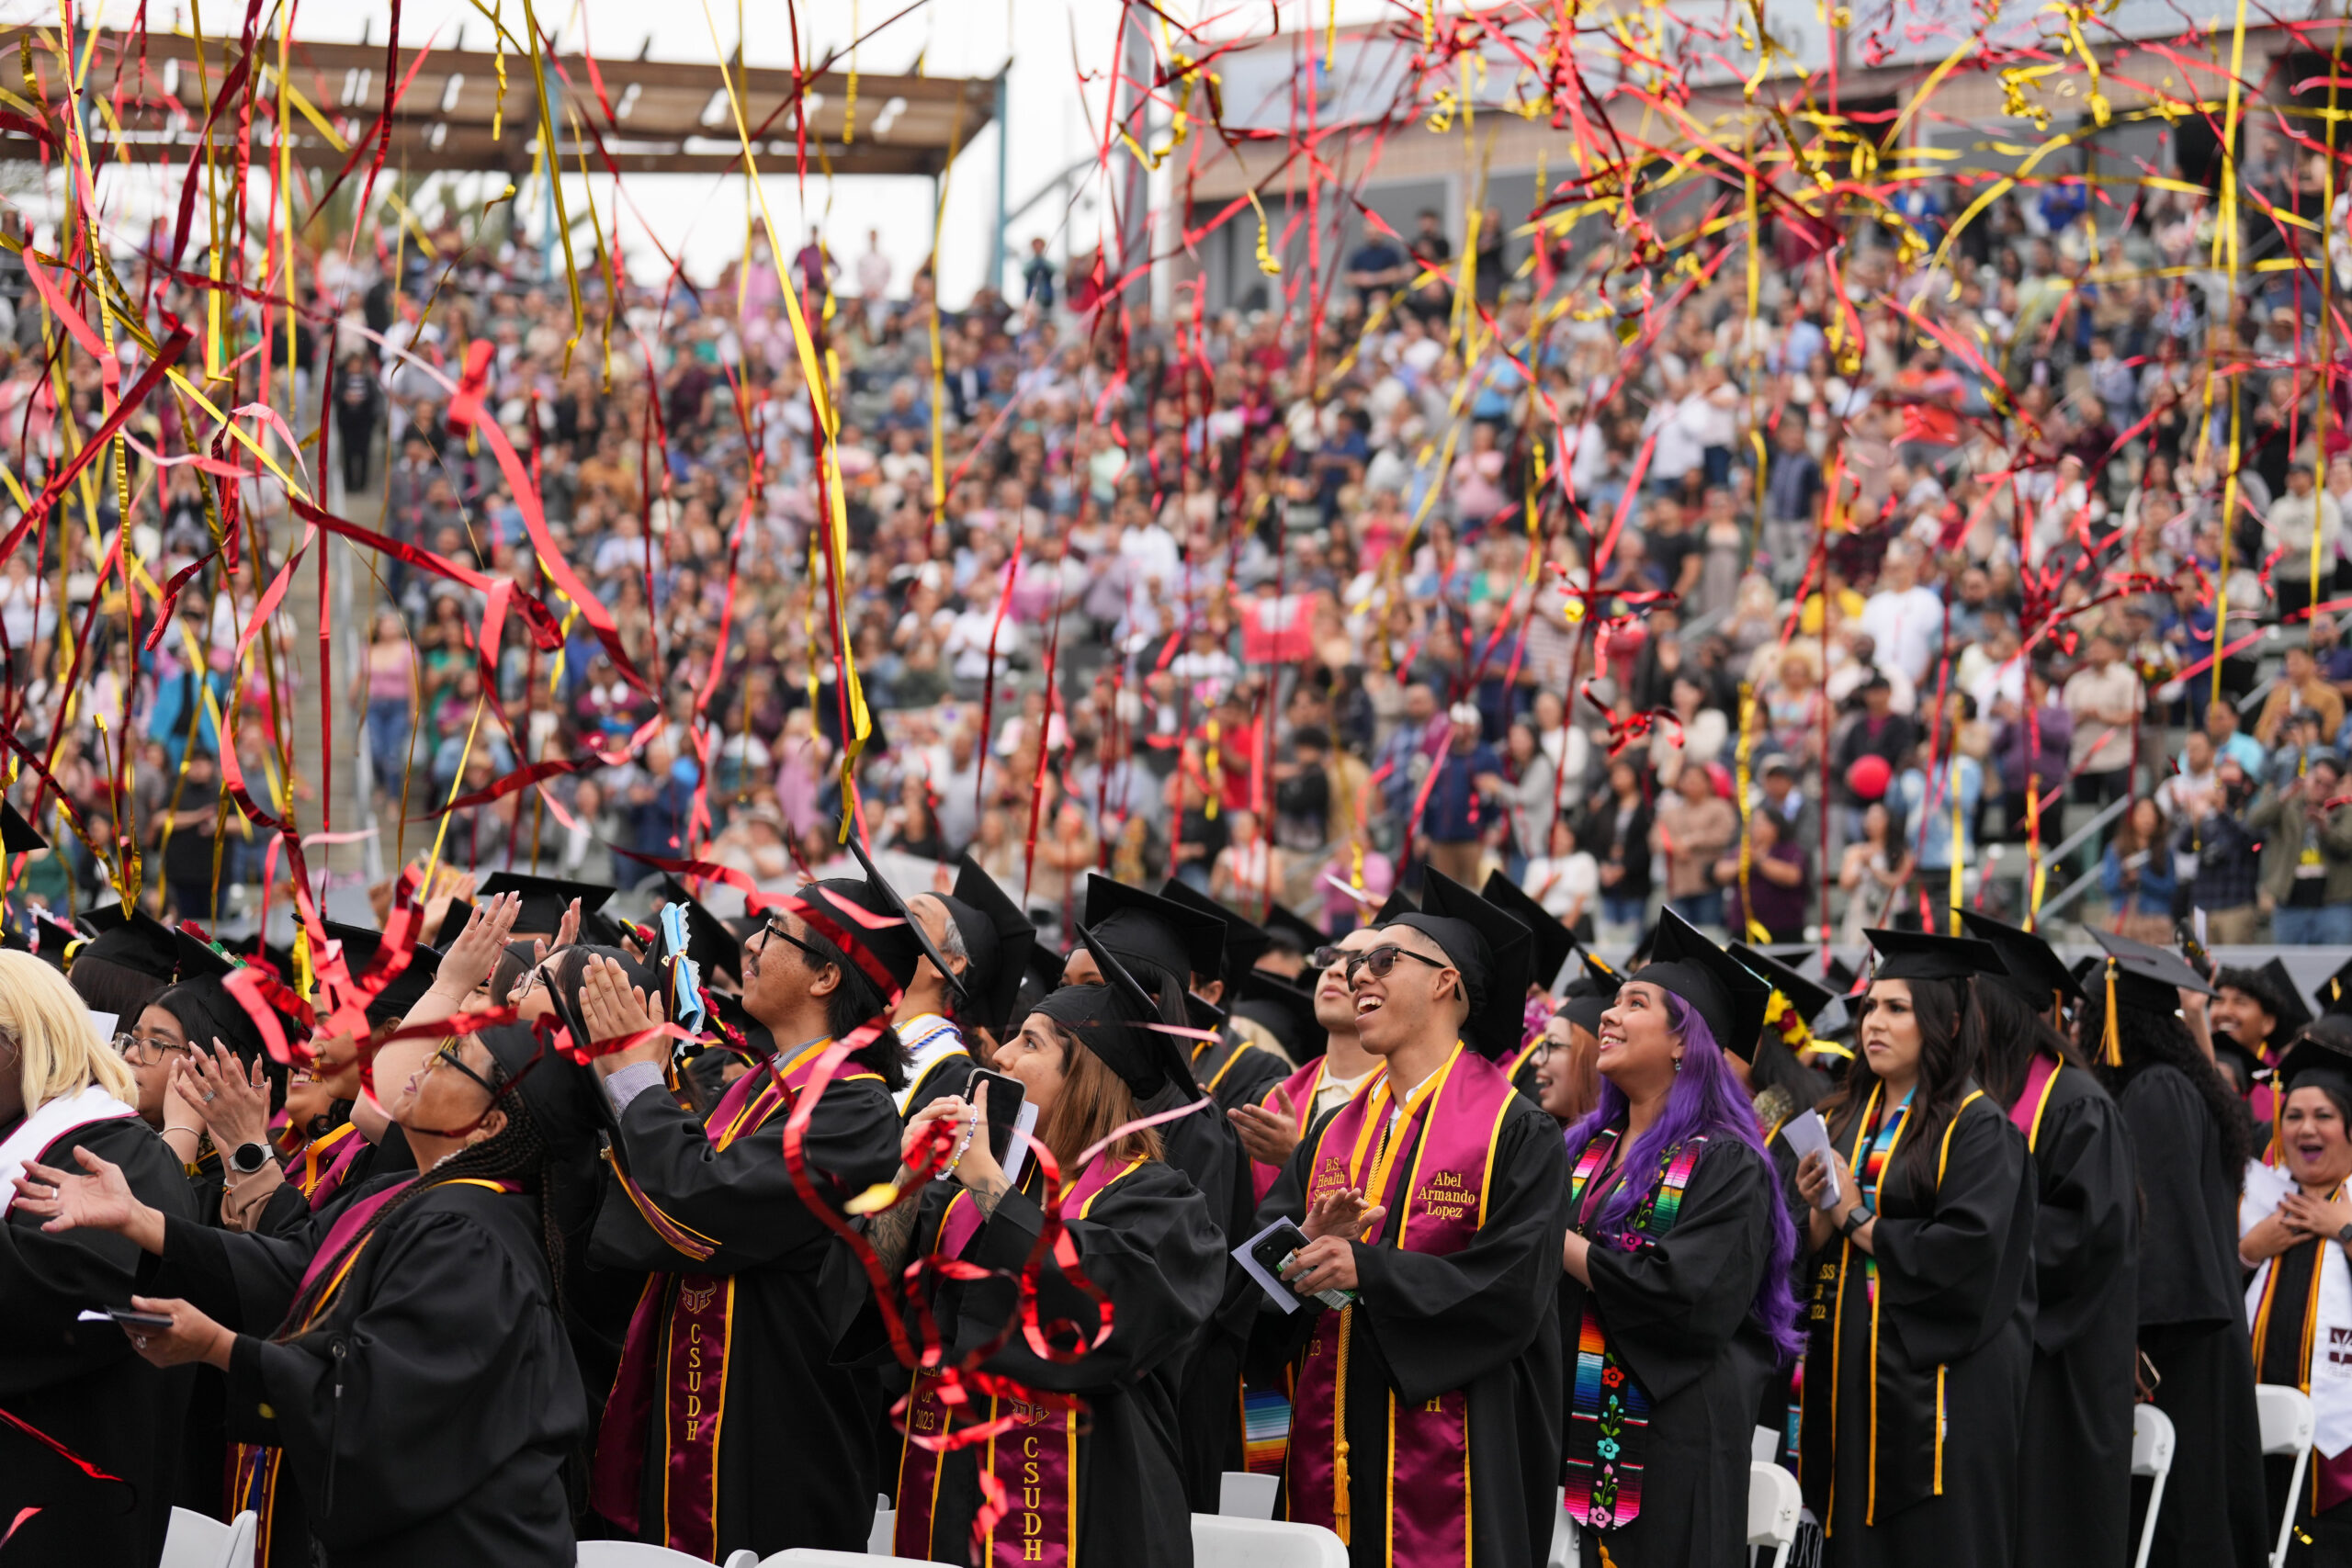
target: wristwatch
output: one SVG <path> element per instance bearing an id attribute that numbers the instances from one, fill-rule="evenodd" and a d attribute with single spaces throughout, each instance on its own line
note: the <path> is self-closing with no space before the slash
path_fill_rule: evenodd
<path id="1" fill-rule="evenodd" d="M 1861 1225 L 1874 1217 L 1874 1212 L 1863 1205 L 1858 1203 L 1838 1225 L 1841 1234 L 1851 1238 Z"/>
<path id="2" fill-rule="evenodd" d="M 2352 1224 L 2347 1224 L 2336 1232 L 2336 1239 L 2348 1249 L 2352 1249 Z"/>
<path id="3" fill-rule="evenodd" d="M 268 1149 L 260 1142 L 246 1142 L 237 1146 L 232 1152 L 228 1162 L 230 1169 L 239 1175 L 252 1175 L 262 1169 L 268 1160 Z"/>

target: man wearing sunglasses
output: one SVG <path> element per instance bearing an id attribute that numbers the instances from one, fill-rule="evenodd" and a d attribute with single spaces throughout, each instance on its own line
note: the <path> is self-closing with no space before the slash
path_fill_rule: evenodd
<path id="1" fill-rule="evenodd" d="M 1518 1048 L 1532 942 L 1522 922 L 1431 869 L 1421 911 L 1404 913 L 1352 936 L 1327 971 L 1345 976 L 1359 1045 L 1387 1069 L 1337 1110 L 1317 1119 L 1276 1178 L 1256 1216 L 1261 1226 L 1289 1219 L 1306 1237 L 1282 1270 L 1305 1306 L 1290 1314 L 1264 1301 L 1253 1331 L 1253 1361 L 1287 1355 L 1295 1371 L 1293 1422 L 1285 1464 L 1291 1517 L 1335 1529 L 1367 1561 L 1386 1542 L 1413 1541 L 1416 1561 L 1467 1562 L 1475 1538 L 1478 1562 L 1539 1562 L 1550 1540 L 1563 1383 L 1556 1280 L 1568 1217 L 1567 1163 L 1555 1122 L 1513 1088 L 1500 1066 Z"/>
<path id="2" fill-rule="evenodd" d="M 766 1055 L 703 1116 L 683 1107 L 665 1081 L 673 1043 L 658 1032 L 592 1061 L 615 1110 L 614 1180 L 597 1216 L 590 1257 L 598 1268 L 650 1272 L 601 1430 L 590 1506 L 628 1536 L 714 1562 L 747 1547 L 764 1556 L 797 1547 L 863 1551 L 879 1477 L 869 1419 L 849 1371 L 830 1362 L 837 1314 L 824 1271 L 854 1263 L 794 1184 L 784 1149 L 790 1105 L 807 1091 L 837 1040 L 855 1047 L 833 1065 L 798 1147 L 820 1201 L 836 1205 L 892 1177 L 899 1159 L 900 1122 L 891 1094 L 904 1083 L 905 1056 L 889 1013 L 927 956 L 943 974 L 951 968 L 888 885 L 872 876 L 812 883 L 775 907 L 741 944 L 742 1006 Z M 637 1038 L 662 1021 L 610 959 L 595 960 L 582 987 L 582 1013 L 600 1039 Z"/>

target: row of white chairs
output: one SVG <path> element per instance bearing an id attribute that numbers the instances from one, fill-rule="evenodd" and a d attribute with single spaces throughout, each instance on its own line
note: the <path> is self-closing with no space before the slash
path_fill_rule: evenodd
<path id="1" fill-rule="evenodd" d="M 1272 1476 L 1227 1472 L 1221 1489 L 1219 1515 L 1193 1515 L 1193 1545 L 1198 1568 L 1346 1568 L 1349 1554 L 1335 1534 L 1322 1528 L 1272 1519 L 1276 1486 Z M 2269 1566 L 2283 1568 L 2313 1443 L 2314 1416 L 2309 1397 L 2294 1388 L 2265 1384 L 2256 1390 L 2263 1453 L 2293 1460 L 2292 1477 Z M 175 1507 L 160 1568 L 253 1568 L 256 1518 L 247 1511 L 227 1525 Z M 1796 1479 L 1781 1466 L 1758 1457 L 1751 1465 L 1747 1543 L 1773 1551 L 1772 1568 L 1784 1568 L 1804 1510 Z M 2135 1405 L 2132 1472 L 2153 1483 L 2134 1568 L 2145 1568 L 2177 1446 L 2170 1418 L 2151 1404 Z M 887 1497 L 879 1497 L 866 1554 L 797 1548 L 762 1559 L 747 1549 L 731 1554 L 722 1568 L 864 1568 L 915 1562 L 891 1555 L 895 1518 Z M 591 1540 L 579 1546 L 578 1568 L 678 1568 L 701 1561 L 660 1546 Z M 1578 1559 L 1575 1527 L 1563 1509 L 1557 1513 L 1546 1568 L 1576 1568 Z M 1759 1452 L 1772 1438 L 1768 1429 L 1759 1428 Z"/>

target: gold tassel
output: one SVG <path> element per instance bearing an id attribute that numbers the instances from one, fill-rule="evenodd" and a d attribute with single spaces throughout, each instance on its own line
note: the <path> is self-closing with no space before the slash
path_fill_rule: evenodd
<path id="1" fill-rule="evenodd" d="M 2121 1066 L 2120 1027 L 2117 1014 L 2116 987 L 2117 960 L 2110 955 L 2106 962 L 2105 985 L 2105 1017 L 2103 1033 L 2104 1060 L 2109 1067 Z"/>

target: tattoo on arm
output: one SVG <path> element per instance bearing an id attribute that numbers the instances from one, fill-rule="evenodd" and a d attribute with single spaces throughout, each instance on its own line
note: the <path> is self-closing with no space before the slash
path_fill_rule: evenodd
<path id="1" fill-rule="evenodd" d="M 907 1260 L 920 1208 L 920 1193 L 908 1193 L 900 1202 L 876 1215 L 871 1225 L 869 1240 L 886 1268 L 894 1273 L 902 1269 Z"/>
<path id="2" fill-rule="evenodd" d="M 1009 1190 L 1008 1184 L 1001 1175 L 976 1180 L 968 1189 L 975 1202 L 984 1216 L 991 1216 L 1001 1199 Z"/>

